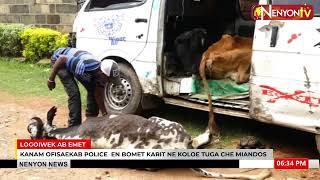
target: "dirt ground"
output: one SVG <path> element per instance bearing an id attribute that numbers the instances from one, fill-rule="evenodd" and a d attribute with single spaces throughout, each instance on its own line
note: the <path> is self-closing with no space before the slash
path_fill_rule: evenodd
<path id="1" fill-rule="evenodd" d="M 204 179 L 197 176 L 190 169 L 165 169 L 155 172 L 151 172 L 129 169 L 118 169 L 113 168 L 109 169 L 0 169 L 0 180 L 14 179 L 23 180 L 57 179 L 61 180 L 72 179 L 83 180 L 118 179 L 138 179 L 142 180 L 147 179 L 175 179 Z M 14 155 L 14 150 L 15 140 L 18 138 L 28 138 L 28 134 L 26 129 L 29 119 L 34 116 L 45 117 L 47 111 L 54 103 L 47 98 L 18 98 L 3 92 L 0 92 L 0 159 L 13 159 Z M 282 170 L 272 170 L 272 177 L 268 178 L 269 180 L 274 179 L 307 179 L 320 180 L 320 169 L 315 170 L 292 170 L 288 171 Z M 275 157 L 298 157 L 296 155 L 312 158 L 316 156 L 313 151 L 308 150 L 308 146 L 297 150 L 290 148 L 279 148 L 275 152 Z M 66 119 L 68 112 L 65 107 L 58 107 L 58 113 L 54 123 L 59 127 L 66 126 Z M 245 169 L 209 169 L 207 170 L 228 173 L 234 173 L 243 171 Z M 261 170 L 254 170 L 248 173 L 253 175 Z"/>

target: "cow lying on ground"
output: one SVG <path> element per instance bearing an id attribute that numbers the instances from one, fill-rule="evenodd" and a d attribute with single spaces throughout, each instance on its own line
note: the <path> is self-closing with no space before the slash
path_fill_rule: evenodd
<path id="1" fill-rule="evenodd" d="M 70 128 L 61 128 L 57 129 L 53 126 L 52 122 L 56 112 L 56 108 L 52 107 L 47 114 L 47 122 L 45 123 L 38 117 L 31 118 L 31 122 L 28 126 L 28 130 L 32 139 L 54 138 L 57 139 L 91 139 L 91 144 L 93 149 L 103 148 L 128 149 L 134 148 L 139 149 L 185 149 L 196 148 L 206 142 L 194 143 L 190 136 L 186 131 L 181 124 L 156 117 L 152 117 L 148 119 L 135 115 L 122 115 L 105 117 L 93 118 L 87 120 L 81 125 Z M 257 175 L 233 174 L 212 173 L 199 168 L 192 168 L 195 172 L 204 177 L 221 178 L 254 179 L 264 179 L 270 175 L 270 171 L 263 171 Z"/>
<path id="2" fill-rule="evenodd" d="M 211 95 L 209 92 L 209 88 L 207 78 L 208 77 L 212 79 L 222 79 L 229 78 L 233 80 L 238 83 L 243 83 L 249 81 L 249 76 L 251 64 L 252 46 L 252 38 L 248 38 L 237 36 L 223 35 L 221 39 L 217 42 L 211 45 L 208 49 L 203 55 L 200 63 L 199 70 L 200 76 L 203 81 L 204 87 L 208 95 L 209 111 L 209 128 L 211 133 L 216 135 L 220 133 L 219 132 L 214 120 L 214 116 L 213 111 Z"/>

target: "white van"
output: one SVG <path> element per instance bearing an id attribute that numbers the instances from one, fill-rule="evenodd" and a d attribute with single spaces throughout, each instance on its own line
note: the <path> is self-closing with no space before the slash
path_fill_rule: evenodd
<path id="1" fill-rule="evenodd" d="M 279 4 L 302 3 L 297 0 L 257 0 L 249 1 L 241 0 L 237 1 L 231 0 L 103 0 L 86 0 L 79 12 L 74 23 L 73 34 L 76 40 L 76 47 L 91 52 L 101 60 L 106 59 L 113 59 L 119 63 L 123 86 L 119 92 L 111 83 L 106 88 L 106 104 L 109 110 L 128 113 L 134 113 L 140 110 L 146 95 L 153 95 L 162 98 L 165 103 L 201 110 L 208 110 L 207 100 L 196 98 L 190 95 L 190 80 L 193 76 L 189 73 L 179 73 L 179 69 L 170 69 L 172 59 L 169 54 L 175 52 L 175 39 L 185 32 L 198 28 L 206 29 L 207 39 L 210 44 L 219 40 L 224 33 L 231 33 L 254 38 L 251 72 L 249 84 L 248 96 L 240 99 L 219 99 L 214 101 L 215 112 L 232 116 L 242 117 L 310 132 L 316 135 L 317 147 L 320 151 L 320 22 L 320 0 L 306 0 L 305 2 L 314 6 L 315 16 L 312 20 L 270 21 L 250 21 L 251 8 L 252 4 Z M 278 26 L 277 32 L 272 30 L 272 26 Z"/>

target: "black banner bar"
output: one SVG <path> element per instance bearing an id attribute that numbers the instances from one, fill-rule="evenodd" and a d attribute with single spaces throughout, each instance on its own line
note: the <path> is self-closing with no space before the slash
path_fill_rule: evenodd
<path id="1" fill-rule="evenodd" d="M 0 160 L 0 168 L 17 168 L 17 160 Z"/>
<path id="2" fill-rule="evenodd" d="M 71 160 L 71 168 L 239 168 L 239 160 Z"/>

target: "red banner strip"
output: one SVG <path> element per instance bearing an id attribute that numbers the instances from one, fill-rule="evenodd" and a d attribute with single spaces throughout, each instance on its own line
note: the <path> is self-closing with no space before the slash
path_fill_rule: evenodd
<path id="1" fill-rule="evenodd" d="M 20 139 L 18 139 L 17 142 L 17 149 L 91 149 L 91 140 L 89 139 L 68 139 L 58 140 L 54 139 L 42 140 Z"/>

